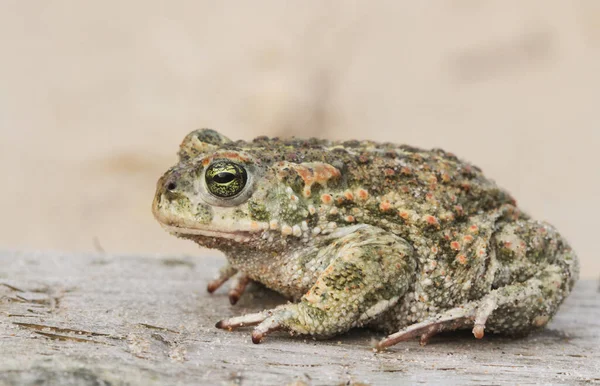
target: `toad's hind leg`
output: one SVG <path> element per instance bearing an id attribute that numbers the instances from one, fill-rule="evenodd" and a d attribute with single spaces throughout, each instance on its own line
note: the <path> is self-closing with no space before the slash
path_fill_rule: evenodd
<path id="1" fill-rule="evenodd" d="M 365 325 L 395 305 L 407 290 L 413 278 L 416 265 L 413 247 L 402 239 L 382 229 L 365 225 L 339 229 L 333 242 L 322 249 L 319 253 L 328 258 L 329 262 L 309 291 L 296 303 L 289 303 L 268 311 L 222 320 L 215 327 L 229 329 L 258 324 L 252 332 L 253 343 L 258 343 L 271 332 L 282 329 L 299 334 L 307 334 L 319 337 L 329 337 L 346 331 L 353 327 Z"/>
<path id="2" fill-rule="evenodd" d="M 418 323 L 409 326 L 379 342 L 376 348 L 381 349 L 417 336 L 421 336 L 421 343 L 425 344 L 433 336 L 440 332 L 461 329 L 472 328 L 475 338 L 482 338 L 485 330 L 510 335 L 523 335 L 536 328 L 543 327 L 556 312 L 559 306 L 570 292 L 578 274 L 577 260 L 569 246 L 551 227 L 527 219 L 500 231 L 496 241 L 503 244 L 507 237 L 512 240 L 518 240 L 518 236 L 526 240 L 530 248 L 521 256 L 514 253 L 509 256 L 507 250 L 497 249 L 499 260 L 504 261 L 507 269 L 499 273 L 499 278 L 493 286 L 500 286 L 480 299 L 469 302 L 459 307 L 448 310 Z M 538 270 L 527 279 L 522 281 L 517 280 L 526 269 Z M 523 237 L 533 229 L 536 235 L 532 237 Z M 538 264 L 527 264 L 527 260 L 538 259 Z M 545 232 L 539 231 L 541 226 Z"/>
<path id="3" fill-rule="evenodd" d="M 443 331 L 450 331 L 468 328 L 472 327 L 475 338 L 483 338 L 486 322 L 494 309 L 497 305 L 497 300 L 496 296 L 489 296 L 480 301 L 471 303 L 463 307 L 457 307 L 418 323 L 409 326 L 396 333 L 393 334 L 380 341 L 376 346 L 377 349 L 382 349 L 393 345 L 419 336 L 421 345 L 425 345 L 429 340 L 432 337 Z"/>

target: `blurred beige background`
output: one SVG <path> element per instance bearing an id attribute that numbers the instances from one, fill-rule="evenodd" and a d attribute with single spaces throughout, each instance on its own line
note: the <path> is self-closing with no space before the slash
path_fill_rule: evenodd
<path id="1" fill-rule="evenodd" d="M 583 277 L 599 277 L 600 259 L 597 247 L 600 185 L 600 1 L 574 1 L 441 0 L 434 2 L 404 1 L 201 2 L 111 1 L 98 2 L 1 0 L 0 5 L 0 170 L 3 180 L 0 196 L 0 248 L 159 254 L 200 253 L 194 244 L 170 237 L 154 221 L 149 210 L 157 177 L 175 161 L 176 148 L 187 131 L 202 127 L 216 128 L 232 138 L 249 139 L 258 135 L 324 136 L 337 139 L 371 139 L 445 148 L 474 163 L 515 195 L 525 210 L 556 225 L 571 241 L 581 257 Z"/>

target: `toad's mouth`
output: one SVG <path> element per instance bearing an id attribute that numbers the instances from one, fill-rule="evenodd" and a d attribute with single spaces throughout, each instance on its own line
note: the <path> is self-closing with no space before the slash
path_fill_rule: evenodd
<path id="1" fill-rule="evenodd" d="M 188 237 L 188 238 L 196 236 L 229 239 L 238 242 L 249 242 L 256 233 L 256 231 L 228 231 L 209 229 L 190 228 L 172 225 L 161 224 L 166 231 L 178 237 Z"/>

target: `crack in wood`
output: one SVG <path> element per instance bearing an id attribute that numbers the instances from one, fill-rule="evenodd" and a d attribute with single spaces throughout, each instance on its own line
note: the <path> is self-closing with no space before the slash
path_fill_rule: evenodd
<path id="1" fill-rule="evenodd" d="M 67 341 L 72 341 L 84 343 L 105 344 L 109 344 L 107 343 L 94 340 L 64 335 L 49 333 L 41 331 L 35 330 L 34 333 L 47 337 L 54 340 Z"/>
<path id="2" fill-rule="evenodd" d="M 170 332 L 174 333 L 179 334 L 179 332 L 165 327 L 155 326 L 150 324 L 144 323 L 138 323 L 138 325 L 151 329 Z"/>
<path id="3" fill-rule="evenodd" d="M 24 327 L 40 331 L 47 330 L 45 329 L 58 333 L 70 333 L 89 336 L 110 336 L 110 334 L 93 332 L 91 331 L 57 327 L 39 324 L 28 323 L 18 322 L 12 322 L 13 324 Z"/>

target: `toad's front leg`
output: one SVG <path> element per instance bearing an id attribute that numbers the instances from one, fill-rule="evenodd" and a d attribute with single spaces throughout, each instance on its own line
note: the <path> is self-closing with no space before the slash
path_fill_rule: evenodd
<path id="1" fill-rule="evenodd" d="M 209 293 L 213 293 L 227 281 L 232 279 L 228 296 L 231 304 L 235 305 L 245 290 L 251 280 L 248 276 L 240 272 L 235 268 L 229 264 L 221 268 L 217 277 L 209 282 L 207 286 L 207 290 Z"/>
<path id="2" fill-rule="evenodd" d="M 367 225 L 358 227 L 352 232 L 338 239 L 327 247 L 327 251 L 332 257 L 331 262 L 318 278 L 316 282 L 298 303 L 283 305 L 271 310 L 220 321 L 216 327 L 230 329 L 243 326 L 256 325 L 252 335 L 253 343 L 259 343 L 270 332 L 283 329 L 294 333 L 311 335 L 321 337 L 327 337 L 342 333 L 353 327 L 364 325 L 397 303 L 411 284 L 416 266 L 413 249 L 406 241 L 379 228 Z"/>

